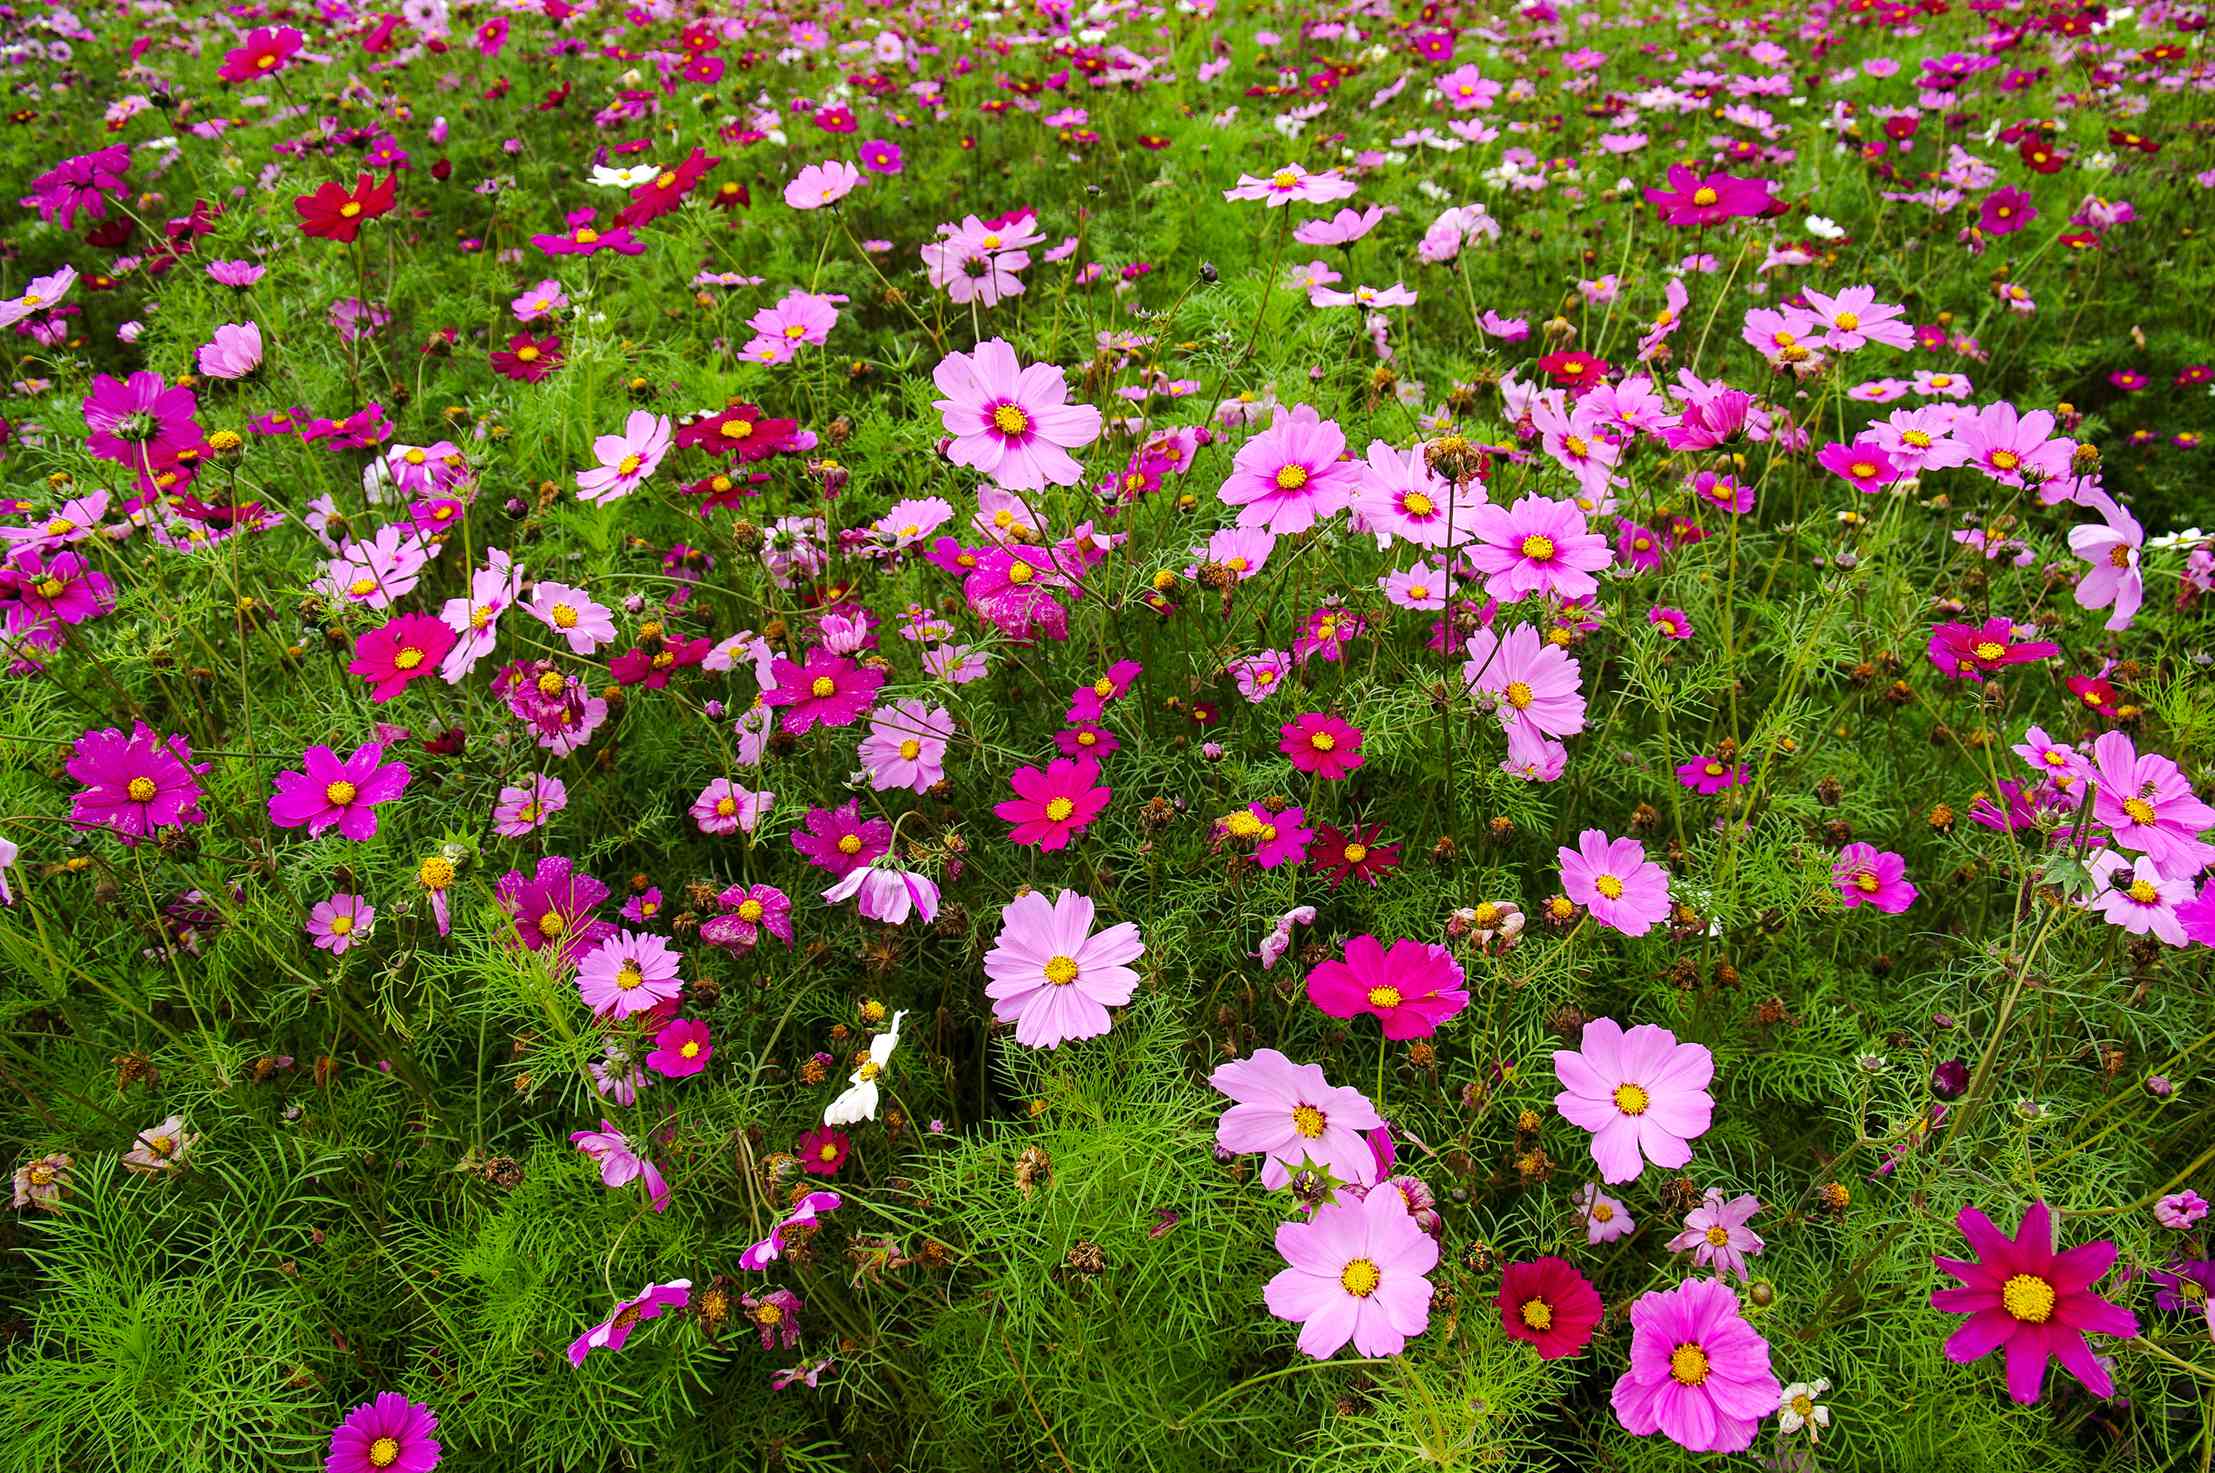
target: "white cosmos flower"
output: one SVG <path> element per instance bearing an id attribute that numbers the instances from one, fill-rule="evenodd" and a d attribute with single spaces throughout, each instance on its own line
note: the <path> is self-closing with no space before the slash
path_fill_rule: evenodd
<path id="1" fill-rule="evenodd" d="M 1778 1411 L 1779 1432 L 1789 1435 L 1806 1428 L 1811 1443 L 1819 1440 L 1820 1432 L 1829 1428 L 1831 1420 L 1830 1409 L 1816 1400 L 1829 1390 L 1830 1384 L 1826 1379 L 1819 1379 L 1812 1383 L 1795 1383 L 1784 1388 Z"/>
<path id="2" fill-rule="evenodd" d="M 879 1081 L 899 1040 L 899 1031 L 906 1012 L 895 1012 L 889 1030 L 873 1038 L 866 1061 L 850 1076 L 849 1086 L 823 1111 L 824 1126 L 847 1126 L 875 1118 L 879 1108 L 881 1092 Z"/>
<path id="3" fill-rule="evenodd" d="M 654 164 L 644 163 L 617 168 L 601 165 L 595 165 L 590 179 L 593 184 L 605 187 L 632 189 L 658 178 L 659 170 Z"/>
<path id="4" fill-rule="evenodd" d="M 1846 234 L 1845 230 L 1827 217 L 1812 214 L 1805 218 L 1804 224 L 1809 233 L 1823 240 L 1832 241 L 1838 240 Z"/>

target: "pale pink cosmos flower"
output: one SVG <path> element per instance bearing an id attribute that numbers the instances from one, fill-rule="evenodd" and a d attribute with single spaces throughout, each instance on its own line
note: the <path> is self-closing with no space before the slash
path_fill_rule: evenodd
<path id="1" fill-rule="evenodd" d="M 1394 537 L 1427 548 L 1458 547 L 1476 536 L 1476 510 L 1486 504 L 1483 483 L 1472 479 L 1465 483 L 1447 482 L 1430 469 L 1423 445 L 1401 452 L 1382 440 L 1373 440 L 1357 473 L 1357 490 L 1352 504 L 1356 527 L 1376 535 L 1381 549 Z"/>
<path id="2" fill-rule="evenodd" d="M 844 160 L 832 160 L 819 164 L 806 165 L 786 186 L 782 195 L 788 207 L 802 211 L 814 210 L 841 200 L 860 184 L 862 178 L 859 169 Z"/>
<path id="3" fill-rule="evenodd" d="M 603 644 L 614 639 L 616 632 L 611 610 L 592 599 L 583 590 L 550 580 L 541 580 L 535 584 L 525 610 L 566 641 L 574 654 L 590 656 Z"/>
<path id="4" fill-rule="evenodd" d="M 519 597 L 523 574 L 503 549 L 487 548 L 487 566 L 472 572 L 469 595 L 444 602 L 439 617 L 458 637 L 440 664 L 440 675 L 449 685 L 458 685 L 496 645 L 498 617 Z"/>
<path id="5" fill-rule="evenodd" d="M 582 1000 L 597 1016 L 619 1018 L 645 1011 L 677 997 L 684 986 L 678 975 L 683 957 L 658 936 L 621 929 L 594 948 L 579 964 L 577 980 Z"/>
<path id="6" fill-rule="evenodd" d="M 198 349 L 197 362 L 201 373 L 207 377 L 230 380 L 246 377 L 259 367 L 263 359 L 263 341 L 258 323 L 249 321 L 243 324 L 222 324 L 214 329 L 210 341 Z"/>
<path id="7" fill-rule="evenodd" d="M 1557 848 L 1564 889 L 1572 900 L 1588 908 L 1594 919 L 1629 936 L 1642 936 L 1670 913 L 1668 872 L 1647 858 L 1642 844 L 1633 838 L 1612 839 L 1600 828 L 1582 830 L 1577 849 Z"/>
<path id="8" fill-rule="evenodd" d="M 1428 1329 L 1432 1287 L 1426 1275 L 1438 1265 L 1439 1245 L 1417 1222 L 1401 1191 L 1374 1191 L 1359 1199 L 1343 1199 L 1321 1206 L 1310 1219 L 1279 1224 L 1274 1244 L 1287 1265 L 1265 1287 L 1265 1303 L 1275 1317 L 1300 1324 L 1299 1349 L 1317 1360 L 1327 1359 L 1351 1341 L 1358 1354 L 1375 1357 L 1400 1354 L 1409 1339 Z"/>
<path id="9" fill-rule="evenodd" d="M 1016 1041 L 1030 1047 L 1058 1048 L 1062 1043 L 1102 1036 L 1111 1028 L 1107 1008 L 1128 1005 L 1140 978 L 1130 964 L 1145 952 L 1137 924 L 1123 921 L 1094 934 L 1095 904 L 1089 897 L 1064 889 L 1050 904 L 1039 890 L 1021 896 L 1003 908 L 1001 929 L 984 965 L 996 1020 L 1016 1024 Z"/>
<path id="10" fill-rule="evenodd" d="M 885 704 L 871 715 L 869 733 L 860 741 L 857 757 L 869 774 L 872 787 L 879 791 L 906 790 L 922 794 L 945 778 L 944 757 L 955 727 L 952 716 L 943 706 L 930 706 L 920 700 L 908 699 Z"/>
<path id="11" fill-rule="evenodd" d="M 904 926 L 912 916 L 926 926 L 937 919 L 941 894 L 936 882 L 887 858 L 868 865 L 858 866 L 821 894 L 825 903 L 835 905 L 854 899 L 863 918 Z"/>
<path id="12" fill-rule="evenodd" d="M 1564 649 L 1545 639 L 1533 624 L 1517 624 L 1504 637 L 1491 628 L 1481 628 L 1466 641 L 1463 681 L 1470 690 L 1490 697 L 1501 725 L 1511 733 L 1519 727 L 1541 736 L 1563 737 L 1580 733 L 1584 729 L 1587 704 L 1581 690 L 1581 663 Z"/>
<path id="13" fill-rule="evenodd" d="M 703 833 L 718 835 L 754 832 L 761 819 L 773 807 L 775 794 L 768 790 L 753 791 L 728 779 L 719 777 L 710 781 L 690 805 L 689 813 Z"/>
<path id="14" fill-rule="evenodd" d="M 1293 238 L 1296 242 L 1311 246 L 1339 246 L 1348 245 L 1364 237 L 1384 219 L 1387 212 L 1384 207 L 1373 205 L 1359 211 L 1349 208 L 1340 209 L 1330 220 L 1312 220 L 1304 222 L 1294 229 Z"/>
<path id="15" fill-rule="evenodd" d="M 1237 657 L 1226 668 L 1236 684 L 1241 696 L 1253 704 L 1259 704 L 1284 686 L 1293 668 L 1293 660 L 1289 653 L 1281 650 L 1268 650 L 1253 655 Z"/>
<path id="16" fill-rule="evenodd" d="M 1626 1236 L 1635 1229 L 1635 1221 L 1623 1203 L 1603 1192 L 1598 1184 L 1587 1182 L 1573 1198 L 1580 1219 L 1585 1228 L 1588 1246 L 1598 1246 Z"/>
<path id="17" fill-rule="evenodd" d="M 1750 1281 L 1746 1258 L 1759 1255 L 1765 1247 L 1764 1240 L 1745 1225 L 1761 1206 L 1759 1198 L 1748 1193 L 1726 1200 L 1720 1190 L 1712 1187 L 1707 1190 L 1700 1205 L 1687 1214 L 1684 1230 L 1667 1243 L 1672 1252 L 1692 1251 L 1695 1267 L 1717 1269 L 1719 1278 L 1734 1273 L 1743 1283 Z"/>
<path id="18" fill-rule="evenodd" d="M 1672 1031 L 1653 1025 L 1640 1025 L 1626 1032 L 1613 1019 L 1601 1017 L 1584 1024 L 1578 1050 L 1556 1050 L 1551 1058 L 1562 1090 L 1555 1098 L 1556 1107 L 1569 1122 L 1594 1134 L 1589 1148 L 1605 1182 L 1612 1184 L 1636 1180 L 1648 1162 L 1672 1170 L 1688 1164 L 1692 1154 L 1689 1142 L 1707 1133 L 1714 1104 L 1706 1089 L 1713 1076 L 1713 1055 L 1702 1045 L 1678 1042 Z"/>
<path id="19" fill-rule="evenodd" d="M 2134 935 L 2151 934 L 2166 945 L 2182 947 L 2189 938 L 2176 908 L 2194 900 L 2190 879 L 2169 879 L 2149 855 L 2131 858 L 2111 849 L 2103 849 L 2086 863 L 2097 889 L 2086 904 L 2110 923 Z"/>
<path id="20" fill-rule="evenodd" d="M 2080 606 L 2089 610 L 2113 606 L 2104 628 L 2114 632 L 2129 627 L 2144 599 L 2144 577 L 2139 562 L 2145 533 L 2135 518 L 2103 493 L 2095 504 L 2104 521 L 2072 527 L 2068 535 L 2070 550 L 2092 566 L 2078 582 L 2073 597 Z"/>
<path id="21" fill-rule="evenodd" d="M 1875 288 L 1855 285 L 1833 296 L 1810 288 L 1803 292 L 1811 312 L 1826 330 L 1819 341 L 1811 343 L 1837 353 L 1852 352 L 1872 341 L 1901 350 L 1913 349 L 1914 336 L 1900 306 L 1877 302 Z"/>
<path id="22" fill-rule="evenodd" d="M 493 811 L 494 831 L 501 838 L 522 838 L 542 828 L 567 805 L 566 786 L 561 779 L 542 773 L 527 774 L 520 785 L 502 787 Z"/>
<path id="23" fill-rule="evenodd" d="M 2109 730 L 2094 741 L 2090 764 L 2094 787 L 2093 817 L 2109 828 L 2114 844 L 2147 854 L 2166 874 L 2189 879 L 2215 860 L 2215 847 L 2198 837 L 2215 824 L 2215 809 L 2199 800 L 2189 780 L 2175 762 L 2159 753 L 2139 753 L 2129 735 Z"/>
<path id="24" fill-rule="evenodd" d="M 630 412 L 623 433 L 596 437 L 593 449 L 599 465 L 576 474 L 579 501 L 603 503 L 627 496 L 656 471 L 671 446 L 672 422 L 668 417 L 643 409 Z"/>
<path id="25" fill-rule="evenodd" d="M 1321 204 L 1349 197 L 1357 192 L 1357 184 L 1335 173 L 1311 174 L 1300 165 L 1288 164 L 1265 177 L 1241 174 L 1238 186 L 1222 192 L 1226 201 L 1263 201 L 1268 208 L 1278 208 L 1295 201 L 1304 203 Z"/>
<path id="26" fill-rule="evenodd" d="M 612 1190 L 620 1188 L 643 1178 L 653 1211 L 665 1211 L 669 1200 L 668 1187 L 657 1167 L 607 1120 L 603 1120 L 599 1131 L 575 1131 L 570 1138 L 573 1144 L 597 1164 L 604 1185 Z"/>
<path id="27" fill-rule="evenodd" d="M 1210 1076 L 1210 1085 L 1236 1102 L 1220 1118 L 1217 1135 L 1218 1148 L 1230 1153 L 1261 1152 L 1266 1155 L 1261 1182 L 1272 1190 L 1288 1184 L 1294 1172 L 1309 1163 L 1327 1170 L 1337 1182 L 1367 1187 L 1377 1182 L 1381 1168 L 1364 1134 L 1384 1124 L 1373 1105 L 1357 1088 L 1330 1086 L 1320 1065 L 1297 1065 L 1278 1050 L 1264 1048 L 1248 1058 L 1221 1064 Z"/>
<path id="28" fill-rule="evenodd" d="M 794 289 L 786 293 L 778 302 L 753 314 L 747 323 L 757 335 L 793 344 L 826 345 L 829 332 L 836 326 L 839 314 L 830 297 Z"/>
<path id="29" fill-rule="evenodd" d="M 1238 525 L 1243 528 L 1262 528 L 1275 537 L 1303 532 L 1350 506 L 1359 484 L 1355 468 L 1339 460 L 1346 447 L 1343 433 L 1334 421 L 1323 419 L 1312 406 L 1304 404 L 1278 409 L 1269 427 L 1243 445 L 1234 457 L 1232 472 L 1217 490 L 1223 503 L 1239 508 Z"/>
<path id="30" fill-rule="evenodd" d="M 978 471 L 1009 490 L 1038 491 L 1048 485 L 1071 486 L 1083 479 L 1083 469 L 1069 453 L 1098 439 L 1103 422 L 1098 408 L 1070 402 L 1062 368 L 1048 363 L 1022 364 L 1007 341 L 994 337 L 978 344 L 974 353 L 951 352 L 934 368 L 933 381 L 946 397 L 933 402 L 952 441 L 944 453 L 955 463 Z"/>

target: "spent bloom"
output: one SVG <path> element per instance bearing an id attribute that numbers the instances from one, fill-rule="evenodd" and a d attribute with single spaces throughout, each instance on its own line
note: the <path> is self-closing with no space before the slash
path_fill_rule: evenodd
<path id="1" fill-rule="evenodd" d="M 573 1366 L 580 1366 L 594 1350 L 620 1351 L 637 1325 L 661 1317 L 666 1311 L 684 1309 L 690 1301 L 690 1280 L 681 1279 L 647 1286 L 638 1296 L 620 1301 L 607 1320 L 589 1329 L 568 1347 L 567 1355 Z"/>

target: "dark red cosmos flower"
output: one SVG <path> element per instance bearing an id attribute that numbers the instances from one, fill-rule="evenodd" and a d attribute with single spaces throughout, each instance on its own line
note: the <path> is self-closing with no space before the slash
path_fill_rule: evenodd
<path id="1" fill-rule="evenodd" d="M 1543 1360 L 1566 1358 L 1583 1350 L 1602 1316 L 1602 1301 L 1592 1285 L 1564 1259 L 1550 1256 L 1508 1265 L 1496 1300 L 1507 1335 L 1534 1345 Z"/>
<path id="2" fill-rule="evenodd" d="M 675 670 L 699 665 L 713 644 L 709 639 L 703 637 L 690 640 L 664 641 L 654 653 L 635 646 L 610 662 L 610 672 L 619 684 L 626 686 L 641 684 L 650 689 L 664 689 Z"/>
<path id="3" fill-rule="evenodd" d="M 1372 886 L 1379 884 L 1383 875 L 1399 863 L 1399 847 L 1395 845 L 1378 843 L 1382 824 L 1356 824 L 1345 830 L 1329 824 L 1320 830 L 1309 848 L 1308 857 L 1310 865 L 1329 877 L 1335 889 L 1351 877 L 1358 877 Z"/>
<path id="4" fill-rule="evenodd" d="M 2051 642 L 2017 641 L 2011 620 L 1991 617 L 1980 626 L 1957 623 L 1934 625 L 1928 648 L 1929 657 L 1942 672 L 1953 678 L 1980 681 L 1986 673 L 1995 673 L 2011 665 L 2027 663 L 2060 655 L 2060 646 Z"/>
<path id="5" fill-rule="evenodd" d="M 688 157 L 673 168 L 663 170 L 656 178 L 641 186 L 632 194 L 630 203 L 613 218 L 618 227 L 637 228 L 675 210 L 693 187 L 706 173 L 721 162 L 721 158 L 707 155 L 696 146 Z"/>
<path id="6" fill-rule="evenodd" d="M 324 182 L 312 195 L 296 197 L 295 208 L 301 218 L 303 233 L 348 244 L 356 239 L 361 225 L 392 210 L 396 200 L 396 173 L 387 175 L 383 181 L 374 183 L 371 174 L 361 173 L 352 192 L 333 181 Z"/>
<path id="7" fill-rule="evenodd" d="M 1539 369 L 1567 389 L 1574 396 L 1589 391 L 1604 381 L 1612 366 L 1607 361 L 1581 351 L 1568 351 L 1545 354 L 1538 361 Z"/>
<path id="8" fill-rule="evenodd" d="M 796 420 L 767 418 L 758 405 L 732 401 L 723 411 L 693 421 L 677 429 L 676 444 L 681 448 L 698 448 L 713 454 L 729 454 L 744 462 L 758 461 L 791 447 L 798 428 Z"/>
<path id="9" fill-rule="evenodd" d="M 829 1127 L 818 1127 L 808 1131 L 799 1138 L 793 1153 L 807 1174 L 826 1177 L 836 1175 L 850 1151 L 850 1139 L 845 1133 Z"/>
<path id="10" fill-rule="evenodd" d="M 512 380 L 535 383 L 542 380 L 564 361 L 559 337 L 551 334 L 541 340 L 527 333 L 517 333 L 508 340 L 506 349 L 494 351 L 490 356 L 490 364 L 494 371 Z"/>
<path id="11" fill-rule="evenodd" d="M 2019 146 L 2019 156 L 2027 167 L 2040 174 L 2051 174 L 2059 172 L 2067 162 L 2067 157 L 2054 150 L 2043 139 L 2035 137 L 2025 137 Z"/>
<path id="12" fill-rule="evenodd" d="M 725 472 L 717 472 L 687 485 L 687 493 L 702 498 L 701 513 L 703 517 L 710 511 L 734 507 L 743 500 L 761 495 L 761 486 L 769 480 L 769 473 L 756 471 L 741 476 Z"/>
<path id="13" fill-rule="evenodd" d="M 726 180 L 718 186 L 715 192 L 708 199 L 708 203 L 715 208 L 727 211 L 750 207 L 750 192 L 744 183 L 733 180 Z"/>
<path id="14" fill-rule="evenodd" d="M 1771 181 L 1744 179 L 1721 173 L 1700 174 L 1683 164 L 1669 166 L 1666 188 L 1648 187 L 1643 196 L 1656 206 L 1662 222 L 1677 226 L 1706 226 L 1734 218 L 1760 217 L 1771 204 Z"/>

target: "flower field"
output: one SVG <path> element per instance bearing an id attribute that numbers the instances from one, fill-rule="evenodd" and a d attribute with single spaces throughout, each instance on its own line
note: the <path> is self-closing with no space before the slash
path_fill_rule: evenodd
<path id="1" fill-rule="evenodd" d="M 2215 1458 L 2215 538 L 2205 439 L 2215 421 L 2215 61 L 2201 4 L 2007 0 L 1459 5 L 407 2 L 71 6 L 1 8 L 0 228 L 0 1114 L 13 1199 L 0 1240 L 0 1473 L 705 1470 L 2165 1470 Z"/>

